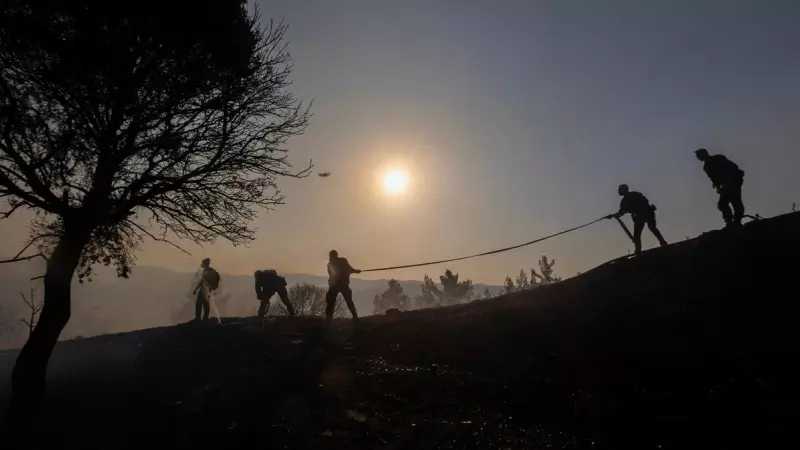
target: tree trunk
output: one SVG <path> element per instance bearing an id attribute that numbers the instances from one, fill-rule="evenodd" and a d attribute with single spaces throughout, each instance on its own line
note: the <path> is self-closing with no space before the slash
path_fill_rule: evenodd
<path id="1" fill-rule="evenodd" d="M 1 430 L 6 439 L 11 436 L 15 448 L 34 447 L 33 438 L 44 433 L 35 433 L 34 425 L 42 419 L 44 410 L 47 364 L 61 332 L 69 320 L 71 312 L 71 281 L 78 264 L 82 250 L 88 242 L 91 232 L 83 230 L 71 230 L 67 228 L 55 248 L 47 263 L 46 273 L 44 277 L 44 299 L 38 322 L 19 354 L 12 373 L 12 396 L 6 409 Z"/>

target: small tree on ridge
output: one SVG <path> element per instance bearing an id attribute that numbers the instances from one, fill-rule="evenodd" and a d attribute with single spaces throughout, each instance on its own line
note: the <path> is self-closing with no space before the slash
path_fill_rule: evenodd
<path id="1" fill-rule="evenodd" d="M 402 311 L 409 309 L 410 305 L 410 300 L 408 295 L 404 294 L 403 289 L 399 282 L 393 278 L 388 281 L 388 289 L 381 294 L 375 296 L 373 303 L 375 315 L 383 313 L 389 309 L 396 308 Z"/>

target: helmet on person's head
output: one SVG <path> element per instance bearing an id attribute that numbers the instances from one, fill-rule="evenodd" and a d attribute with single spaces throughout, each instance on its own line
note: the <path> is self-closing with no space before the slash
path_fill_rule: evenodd
<path id="1" fill-rule="evenodd" d="M 620 186 L 619 184 L 618 191 L 619 195 L 624 195 L 628 193 L 629 191 L 629 186 L 626 184 L 621 184 Z"/>
<path id="2" fill-rule="evenodd" d="M 696 156 L 699 160 L 703 160 L 708 159 L 709 155 L 708 151 L 704 148 L 700 148 L 695 151 Z"/>
<path id="3" fill-rule="evenodd" d="M 338 256 L 338 252 L 335 250 L 331 250 L 329 253 L 329 257 L 332 258 L 337 258 Z"/>
<path id="4" fill-rule="evenodd" d="M 202 267 L 206 267 L 210 266 L 210 259 L 208 258 L 206 258 L 202 260 L 201 265 Z"/>

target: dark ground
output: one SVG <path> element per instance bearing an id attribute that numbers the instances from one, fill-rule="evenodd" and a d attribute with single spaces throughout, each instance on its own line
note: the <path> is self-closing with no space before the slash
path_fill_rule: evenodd
<path id="1" fill-rule="evenodd" d="M 551 287 L 457 307 L 417 311 L 393 317 L 369 317 L 356 328 L 341 319 L 329 334 L 316 319 L 280 319 L 261 330 L 252 319 L 229 320 L 223 325 L 186 325 L 59 343 L 51 368 L 48 422 L 40 424 L 49 448 L 301 448 L 324 449 L 366 448 L 627 449 L 765 449 L 796 448 L 800 382 L 798 308 L 798 269 L 800 213 L 752 223 L 735 231 L 715 232 L 632 259 L 616 261 Z M 0 369 L 9 370 L 14 352 L 0 354 Z"/>

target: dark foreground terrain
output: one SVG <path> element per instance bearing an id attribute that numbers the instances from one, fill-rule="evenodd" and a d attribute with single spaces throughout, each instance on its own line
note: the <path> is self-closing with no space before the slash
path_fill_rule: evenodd
<path id="1" fill-rule="evenodd" d="M 462 306 L 367 318 L 357 328 L 340 319 L 329 333 L 314 319 L 280 319 L 261 330 L 252 319 L 230 319 L 222 325 L 186 325 L 65 342 L 58 345 L 51 368 L 48 420 L 40 424 L 47 448 L 225 448 L 400 449 L 433 448 L 703 449 L 722 448 L 761 449 L 796 448 L 800 384 L 799 324 L 800 279 L 797 258 L 800 253 L 800 213 L 751 223 L 737 231 L 715 232 L 632 259 L 615 261 L 555 286 Z M 0 367 L 7 373 L 16 354 L 0 352 Z"/>

